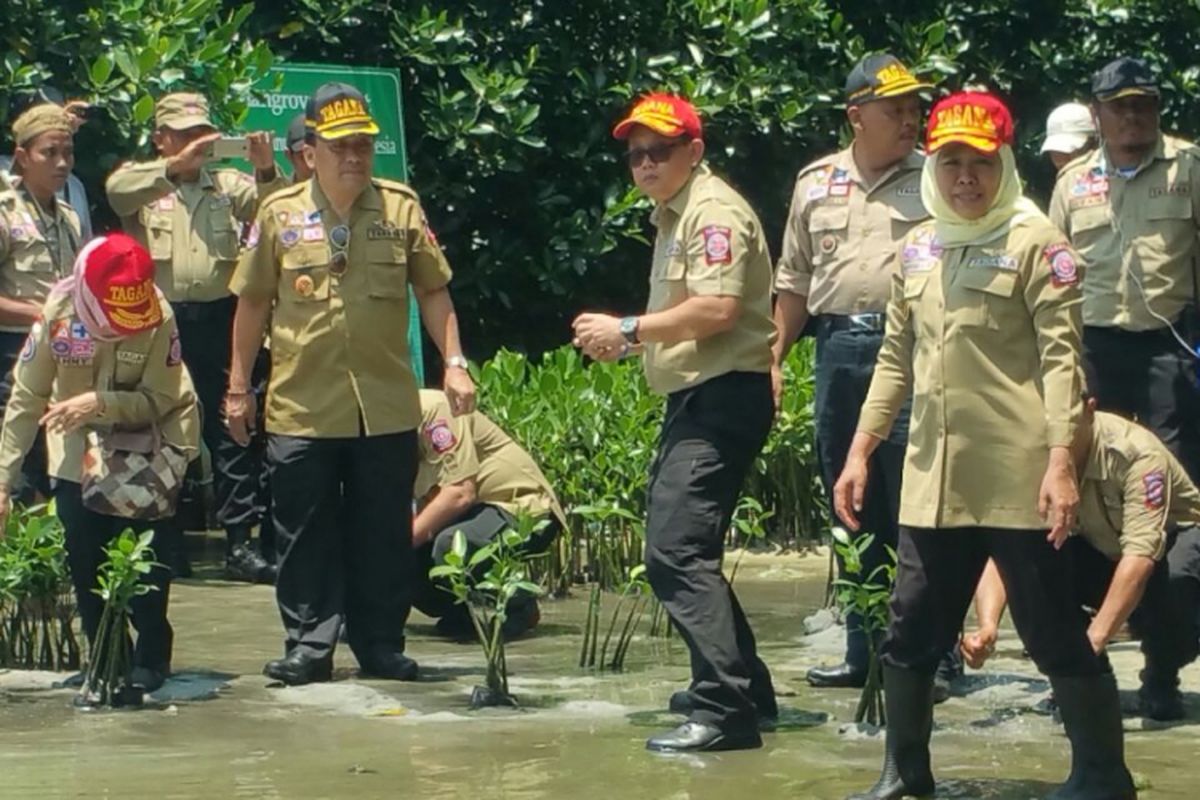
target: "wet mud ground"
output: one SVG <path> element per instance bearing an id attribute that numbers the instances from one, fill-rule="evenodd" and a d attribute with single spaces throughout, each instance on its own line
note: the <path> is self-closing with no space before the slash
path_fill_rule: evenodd
<path id="1" fill-rule="evenodd" d="M 483 662 L 478 646 L 440 641 L 429 620 L 414 612 L 407 651 L 421 663 L 421 680 L 410 684 L 358 679 L 348 647 L 339 649 L 333 683 L 293 688 L 273 686 L 259 673 L 264 662 L 281 654 L 281 634 L 271 588 L 204 580 L 179 581 L 172 590 L 171 617 L 176 630 L 175 677 L 138 711 L 81 712 L 71 707 L 72 691 L 52 688 L 60 674 L 0 671 L 0 799 L 29 800 L 40 798 L 329 798 L 339 800 L 382 798 L 542 800 L 707 800 L 834 799 L 874 783 L 883 741 L 850 725 L 857 690 L 811 690 L 801 680 L 807 667 L 838 659 L 842 632 L 836 627 L 806 635 L 802 621 L 822 605 L 827 564 L 824 556 L 749 556 L 740 567 L 736 587 L 756 630 L 764 657 L 774 672 L 782 712 L 781 727 L 756 751 L 667 756 L 645 752 L 644 738 L 679 721 L 664 710 L 669 693 L 688 683 L 688 653 L 680 640 L 640 637 L 632 644 L 625 673 L 582 671 L 577 665 L 587 598 L 582 590 L 566 600 L 544 602 L 538 633 L 509 645 L 510 685 L 524 709 L 466 711 L 471 686 L 481 682 Z M 940 797 L 1018 800 L 1043 797 L 1067 772 L 1068 747 L 1058 724 L 1035 708 L 1048 690 L 1009 629 L 985 672 L 969 672 L 935 714 L 933 752 Z M 1133 713 L 1126 717 L 1128 759 L 1146 799 L 1200 797 L 1200 665 L 1183 673 L 1189 719 L 1167 728 L 1152 729 Z M 1133 642 L 1111 648 L 1124 700 L 1133 709 L 1141 658 Z M 605 619 L 616 601 L 606 597 Z"/>

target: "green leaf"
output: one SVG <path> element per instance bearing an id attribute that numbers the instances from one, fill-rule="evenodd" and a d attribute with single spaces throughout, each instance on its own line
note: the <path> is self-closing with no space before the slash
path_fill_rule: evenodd
<path id="1" fill-rule="evenodd" d="M 118 49 L 113 52 L 113 57 L 117 66 L 124 75 L 131 81 L 136 82 L 140 80 L 140 72 L 126 50 L 122 49 Z"/>
<path id="2" fill-rule="evenodd" d="M 140 97 L 133 107 L 133 119 L 136 124 L 142 125 L 148 122 L 154 115 L 155 104 L 153 98 L 147 94 Z"/>
<path id="3" fill-rule="evenodd" d="M 99 86 L 105 84 L 113 72 L 114 66 L 113 60 L 107 54 L 100 54 L 93 63 L 90 72 L 90 77 L 93 84 Z"/>

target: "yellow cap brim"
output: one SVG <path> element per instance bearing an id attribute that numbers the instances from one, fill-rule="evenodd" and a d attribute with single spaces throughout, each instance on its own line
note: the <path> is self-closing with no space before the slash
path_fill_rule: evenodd
<path id="1" fill-rule="evenodd" d="M 325 140 L 335 140 L 355 135 L 365 135 L 374 136 L 379 134 L 380 129 L 374 120 L 369 115 L 350 118 L 323 126 L 319 125 L 313 129 L 316 135 Z"/>
<path id="2" fill-rule="evenodd" d="M 681 135 L 684 131 L 683 126 L 675 119 L 651 112 L 642 111 L 633 113 L 627 118 L 616 125 L 613 130 L 613 136 L 617 139 L 626 139 L 634 125 L 642 125 L 655 132 L 668 137 L 675 137 Z"/>
<path id="3" fill-rule="evenodd" d="M 877 88 L 873 94 L 876 99 L 901 96 L 925 90 L 930 90 L 934 88 L 932 84 L 915 80 L 909 81 L 899 81 L 891 85 Z"/>
<path id="4" fill-rule="evenodd" d="M 1129 96 L 1148 96 L 1157 98 L 1161 95 L 1157 90 L 1145 87 L 1130 87 L 1109 93 L 1099 94 L 1095 97 L 1098 101 L 1103 103 Z"/>
<path id="5" fill-rule="evenodd" d="M 1001 143 L 999 139 L 963 131 L 950 131 L 932 138 L 927 145 L 927 152 L 931 154 L 938 151 L 946 145 L 952 143 L 962 143 L 982 153 L 991 154 L 999 150 Z"/>

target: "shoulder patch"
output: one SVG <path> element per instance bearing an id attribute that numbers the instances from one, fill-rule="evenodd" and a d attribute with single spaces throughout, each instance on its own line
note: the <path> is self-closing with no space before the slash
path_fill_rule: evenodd
<path id="1" fill-rule="evenodd" d="M 798 178 L 809 174 L 818 170 L 822 170 L 832 171 L 834 163 L 840 154 L 835 152 L 818 159 L 802 167 L 798 174 Z"/>
<path id="2" fill-rule="evenodd" d="M 174 367 L 179 366 L 182 362 L 181 343 L 177 329 L 171 331 L 169 346 L 165 362 L 167 367 Z"/>
<path id="3" fill-rule="evenodd" d="M 40 335 L 43 323 L 39 320 L 34 323 L 27 337 L 19 358 L 20 362 L 27 362 L 32 361 L 36 354 L 37 344 L 37 340 Z"/>
<path id="4" fill-rule="evenodd" d="M 732 246 L 732 229 L 724 226 L 709 225 L 702 229 L 706 265 L 731 264 L 733 259 Z"/>
<path id="5" fill-rule="evenodd" d="M 260 208 L 272 207 L 284 201 L 297 197 L 308 188 L 308 182 L 295 184 L 280 189 L 272 193 L 261 203 Z"/>
<path id="6" fill-rule="evenodd" d="M 1166 476 L 1162 470 L 1153 470 L 1143 475 L 1144 499 L 1144 504 L 1147 509 L 1153 510 L 1160 509 L 1165 505 L 1166 497 Z"/>
<path id="7" fill-rule="evenodd" d="M 418 196 L 415 190 L 405 183 L 388 179 L 380 178 L 372 178 L 372 182 L 378 190 L 393 191 L 398 192 L 415 199 Z"/>
<path id="8" fill-rule="evenodd" d="M 1056 287 L 1075 286 L 1079 281 L 1078 265 L 1067 243 L 1059 243 L 1046 246 L 1043 250 L 1043 256 L 1051 268 L 1052 283 Z"/>
<path id="9" fill-rule="evenodd" d="M 458 443 L 446 419 L 439 418 L 425 426 L 424 434 L 434 452 L 440 455 L 452 449 Z"/>

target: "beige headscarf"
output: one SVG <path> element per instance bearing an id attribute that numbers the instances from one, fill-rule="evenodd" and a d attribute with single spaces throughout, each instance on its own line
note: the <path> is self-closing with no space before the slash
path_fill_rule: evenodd
<path id="1" fill-rule="evenodd" d="M 1023 184 L 1018 173 L 1011 146 L 1004 144 L 998 150 L 1003 172 L 1000 187 L 987 214 L 977 219 L 969 220 L 956 213 L 938 189 L 936 174 L 938 160 L 946 150 L 940 149 L 926 159 L 921 179 L 921 195 L 923 203 L 935 221 L 937 239 L 945 248 L 964 247 L 985 244 L 1006 235 L 1013 225 L 1027 219 L 1046 216 L 1037 206 L 1023 195 Z"/>

